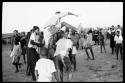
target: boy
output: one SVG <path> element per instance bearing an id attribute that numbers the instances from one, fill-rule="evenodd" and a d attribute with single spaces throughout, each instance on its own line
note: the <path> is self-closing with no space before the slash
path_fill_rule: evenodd
<path id="1" fill-rule="evenodd" d="M 58 81 L 58 80 L 55 73 L 56 71 L 55 66 L 53 61 L 49 59 L 47 59 L 48 51 L 48 49 L 46 48 L 42 48 L 40 51 L 40 55 L 43 57 L 36 62 L 35 70 L 35 74 L 37 82 L 50 82 L 54 81 L 54 77 L 55 77 L 57 81 Z"/>
<path id="2" fill-rule="evenodd" d="M 101 54 L 102 52 L 102 46 L 104 49 L 106 54 L 106 52 L 104 40 L 104 34 L 103 36 L 102 32 L 99 33 L 99 38 L 101 49 Z"/>
<path id="3" fill-rule="evenodd" d="M 118 59 L 118 54 L 120 49 L 121 57 L 121 61 L 123 59 L 122 56 L 123 58 L 122 51 L 122 46 L 123 38 L 121 34 L 120 35 L 120 31 L 117 31 L 117 33 L 114 38 L 114 40 L 116 44 L 116 49 L 117 61 Z"/>

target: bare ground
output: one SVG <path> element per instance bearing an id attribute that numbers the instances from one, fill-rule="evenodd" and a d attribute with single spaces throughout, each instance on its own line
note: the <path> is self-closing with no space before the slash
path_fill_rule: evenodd
<path id="1" fill-rule="evenodd" d="M 111 54 L 111 50 L 109 46 L 109 41 L 106 42 L 106 47 L 107 53 L 100 53 L 100 46 L 93 46 L 94 56 L 95 54 L 95 60 L 86 60 L 87 57 L 85 51 L 78 51 L 78 53 L 76 57 L 77 65 L 77 71 L 73 72 L 73 76 L 71 81 L 74 82 L 122 82 L 123 80 L 123 62 L 124 61 L 120 60 L 120 56 L 118 61 L 117 59 L 116 61 L 116 57 L 115 53 L 114 55 Z M 10 46 L 8 45 L 3 45 L 2 48 L 2 72 L 3 82 L 32 82 L 31 77 L 32 76 L 27 76 L 25 75 L 26 69 L 26 64 L 23 64 L 21 68 L 19 73 L 15 73 L 15 68 L 11 63 L 11 59 L 9 55 L 10 55 Z M 64 81 L 67 81 L 66 76 L 65 74 L 64 77 Z M 20 61 L 23 62 L 22 56 Z"/>

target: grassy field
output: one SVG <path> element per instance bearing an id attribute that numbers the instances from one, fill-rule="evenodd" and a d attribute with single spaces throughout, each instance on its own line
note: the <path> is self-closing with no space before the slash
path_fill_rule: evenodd
<path id="1" fill-rule="evenodd" d="M 78 53 L 76 57 L 77 65 L 77 71 L 73 72 L 73 76 L 71 81 L 74 82 L 105 82 L 122 82 L 123 80 L 123 63 L 120 59 L 119 57 L 119 60 L 116 60 L 116 55 L 114 54 L 113 56 L 111 53 L 111 49 L 109 47 L 109 41 L 106 42 L 106 47 L 107 53 L 100 53 L 100 46 L 93 46 L 93 48 L 95 56 L 95 60 L 86 60 L 87 57 L 85 51 L 78 51 Z M 25 74 L 26 70 L 26 64 L 23 64 L 21 68 L 19 73 L 13 73 L 15 72 L 15 68 L 11 63 L 11 59 L 9 55 L 10 55 L 10 46 L 8 45 L 2 45 L 2 74 L 3 82 L 32 82 L 31 77 L 32 76 L 28 76 L 28 78 Z M 64 81 L 67 81 L 66 78 L 65 74 L 64 77 Z M 23 62 L 22 56 L 20 61 Z"/>

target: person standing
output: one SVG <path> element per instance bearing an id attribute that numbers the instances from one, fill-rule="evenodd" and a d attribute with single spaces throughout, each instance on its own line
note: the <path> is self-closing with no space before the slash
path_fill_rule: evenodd
<path id="1" fill-rule="evenodd" d="M 104 34 L 103 36 L 102 32 L 99 33 L 99 38 L 101 50 L 101 54 L 102 52 L 102 46 L 104 48 L 105 54 L 106 52 L 104 39 Z"/>
<path id="2" fill-rule="evenodd" d="M 76 32 L 72 32 L 71 39 L 73 43 L 73 46 L 71 56 L 71 61 L 74 66 L 74 71 L 76 71 L 76 56 L 78 44 L 78 39 L 75 33 Z"/>
<path id="3" fill-rule="evenodd" d="M 16 71 L 14 72 L 19 72 L 19 69 L 17 68 L 21 67 L 21 63 L 19 63 L 20 58 L 21 54 L 22 53 L 20 40 L 21 38 L 18 33 L 18 30 L 14 30 L 13 34 L 14 32 L 14 36 L 12 37 L 11 44 L 11 52 L 10 57 L 12 57 L 12 64 L 16 67 Z"/>
<path id="4" fill-rule="evenodd" d="M 116 49 L 117 61 L 118 59 L 119 50 L 121 55 L 121 61 L 123 58 L 122 54 L 123 56 L 122 50 L 122 46 L 123 38 L 121 34 L 120 35 L 120 31 L 117 31 L 117 33 L 114 38 L 114 40 L 116 44 Z"/>
<path id="5" fill-rule="evenodd" d="M 26 64 L 25 56 L 26 52 L 26 37 L 25 32 L 22 32 L 22 36 L 20 41 L 21 43 L 22 55 L 23 55 L 24 63 Z"/>
<path id="6" fill-rule="evenodd" d="M 112 54 L 114 54 L 115 44 L 114 38 L 115 34 L 114 26 L 112 26 L 110 38 L 110 47 L 112 51 Z"/>
<path id="7" fill-rule="evenodd" d="M 30 37 L 28 46 L 27 51 L 27 67 L 26 74 L 29 75 L 30 75 L 31 72 L 32 78 L 35 82 L 36 80 L 34 72 L 36 63 L 40 57 L 37 51 L 36 50 L 37 46 L 38 47 L 44 46 L 40 43 L 35 42 L 35 38 L 38 31 L 39 31 L 39 27 L 35 26 L 33 28 L 33 32 Z"/>

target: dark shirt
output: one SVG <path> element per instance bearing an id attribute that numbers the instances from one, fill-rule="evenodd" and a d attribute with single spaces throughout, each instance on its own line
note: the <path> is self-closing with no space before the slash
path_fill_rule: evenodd
<path id="1" fill-rule="evenodd" d="M 99 35 L 99 38 L 100 44 L 104 44 L 104 35 Z"/>
<path id="2" fill-rule="evenodd" d="M 21 41 L 21 47 L 27 46 L 26 45 L 26 39 L 24 38 L 22 39 L 21 39 L 20 43 Z"/>
<path id="3" fill-rule="evenodd" d="M 21 37 L 18 35 L 14 35 L 11 40 L 11 50 L 12 50 L 14 45 L 18 45 L 20 41 Z"/>

